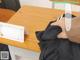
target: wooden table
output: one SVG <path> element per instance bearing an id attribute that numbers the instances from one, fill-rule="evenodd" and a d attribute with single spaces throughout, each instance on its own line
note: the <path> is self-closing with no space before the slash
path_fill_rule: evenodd
<path id="1" fill-rule="evenodd" d="M 0 21 L 2 22 L 6 22 L 16 13 L 14 11 L 7 9 L 0 8 Z"/>
<path id="2" fill-rule="evenodd" d="M 44 30 L 50 21 L 55 21 L 57 18 L 58 17 L 65 12 L 59 10 L 53 9 L 44 8 L 31 6 L 24 6 L 7 22 L 9 23 L 17 25 L 20 25 L 25 27 L 25 32 L 28 32 L 30 34 L 26 35 L 25 36 L 25 42 L 23 43 L 18 42 L 6 39 L 2 38 L 0 38 L 0 42 L 6 44 L 18 47 L 31 50 L 38 52 L 40 51 L 40 49 L 38 45 L 38 41 L 39 42 L 36 37 L 35 32 L 38 31 Z M 73 13 L 74 15 L 79 16 L 79 13 Z"/>

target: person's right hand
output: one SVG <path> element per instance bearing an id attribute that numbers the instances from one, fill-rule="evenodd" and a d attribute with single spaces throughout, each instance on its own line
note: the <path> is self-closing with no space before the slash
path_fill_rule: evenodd
<path id="1" fill-rule="evenodd" d="M 67 35 L 70 40 L 70 41 L 78 43 L 80 43 L 80 16 L 78 17 L 76 17 L 72 19 L 72 23 L 71 30 L 69 31 L 67 31 Z"/>

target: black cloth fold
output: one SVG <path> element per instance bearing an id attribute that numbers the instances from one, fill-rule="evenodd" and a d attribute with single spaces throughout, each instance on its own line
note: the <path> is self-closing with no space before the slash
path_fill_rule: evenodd
<path id="1" fill-rule="evenodd" d="M 18 11 L 20 8 L 21 7 L 20 4 L 19 0 L 1 0 L 0 4 L 0 8 L 10 9 L 14 11 Z"/>
<path id="2" fill-rule="evenodd" d="M 57 37 L 59 33 L 63 32 L 62 31 L 61 27 L 53 25 L 53 26 L 50 25 L 47 27 L 48 28 L 43 31 L 38 31 L 36 32 L 36 36 L 39 41 L 39 45 L 41 50 L 41 52 L 39 60 L 80 60 L 80 44 L 79 44 L 72 42 L 67 38 L 66 39 L 64 38 L 59 38 Z"/>
<path id="3" fill-rule="evenodd" d="M 12 60 L 10 52 L 8 45 L 2 44 L 0 42 L 0 60 Z M 9 52 L 9 59 L 1 59 L 1 52 L 5 52 L 5 51 Z M 3 56 L 4 56 L 4 55 L 3 54 Z"/>

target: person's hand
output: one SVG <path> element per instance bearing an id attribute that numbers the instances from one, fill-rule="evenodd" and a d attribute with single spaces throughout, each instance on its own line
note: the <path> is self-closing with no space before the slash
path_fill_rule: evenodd
<path id="1" fill-rule="evenodd" d="M 66 32 L 68 37 L 70 40 L 70 41 L 78 43 L 80 43 L 80 16 L 78 17 L 76 17 L 72 19 L 72 23 L 71 30 Z"/>
<path id="2" fill-rule="evenodd" d="M 67 38 L 71 41 L 76 43 L 80 43 L 80 16 L 78 17 L 76 17 L 72 19 L 72 23 L 70 31 L 66 31 L 65 20 L 65 18 L 63 18 L 59 20 L 52 24 L 50 25 L 57 25 L 61 27 L 62 28 L 62 32 L 57 36 L 60 38 Z"/>

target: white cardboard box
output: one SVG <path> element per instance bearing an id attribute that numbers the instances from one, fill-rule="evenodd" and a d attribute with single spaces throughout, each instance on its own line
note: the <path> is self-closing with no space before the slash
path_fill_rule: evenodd
<path id="1" fill-rule="evenodd" d="M 0 37 L 3 38 L 9 39 L 15 41 L 24 42 L 24 27 L 22 26 L 15 25 L 6 23 L 0 22 Z"/>

